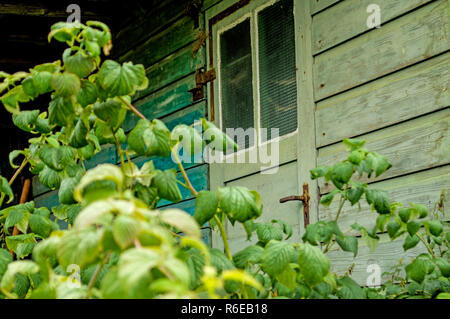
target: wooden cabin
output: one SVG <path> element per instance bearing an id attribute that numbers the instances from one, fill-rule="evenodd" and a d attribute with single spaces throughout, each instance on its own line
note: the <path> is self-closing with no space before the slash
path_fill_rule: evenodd
<path id="1" fill-rule="evenodd" d="M 386 190 L 394 202 L 423 204 L 432 209 L 439 199 L 442 190 L 450 191 L 450 27 L 449 22 L 450 0 L 158 0 L 114 2 L 103 0 L 86 2 L 90 18 L 84 16 L 81 2 L 81 22 L 94 17 L 111 25 L 114 38 L 112 54 L 117 60 L 142 63 L 147 70 L 150 86 L 134 97 L 134 104 L 146 117 L 162 119 L 170 129 L 179 123 L 192 124 L 203 116 L 221 127 L 256 128 L 256 137 L 241 141 L 239 154 L 245 157 L 253 151 L 268 154 L 279 147 L 278 164 L 272 165 L 259 156 L 253 163 L 186 163 L 187 172 L 197 190 L 216 189 L 224 185 L 242 185 L 261 193 L 264 208 L 262 220 L 282 219 L 294 228 L 293 242 L 301 240 L 306 221 L 328 220 L 334 218 L 337 202 L 328 208 L 318 205 L 320 195 L 330 192 L 332 185 L 310 179 L 309 170 L 319 165 L 329 165 L 344 158 L 346 151 L 341 141 L 345 138 L 359 138 L 367 141 L 367 147 L 386 156 L 394 166 L 380 177 L 370 179 L 370 186 Z M 362 240 L 355 260 L 351 254 L 333 250 L 328 253 L 335 271 L 341 273 L 354 261 L 353 275 L 362 285 L 366 282 L 368 265 L 377 264 L 386 272 L 402 256 L 406 259 L 417 253 L 417 248 L 403 252 L 401 240 L 391 242 L 386 234 L 381 234 L 382 241 L 373 253 Z M 344 207 L 341 228 L 346 231 L 354 221 L 366 226 L 374 225 L 377 214 L 365 203 L 360 207 Z M 33 18 L 44 26 L 44 40 L 52 21 L 62 19 L 39 13 L 35 5 L 34 15 L 0 4 L 0 17 Z M 58 204 L 57 192 L 46 189 L 34 178 L 33 193 L 37 206 L 53 206 Z M 120 163 L 114 145 L 108 145 L 88 163 L 88 168 L 103 163 Z M 226 228 L 233 252 L 243 246 L 246 236 L 242 227 L 228 224 Z M 159 202 L 160 208 L 176 207 L 193 213 L 196 201 L 186 189 L 181 203 Z M 308 217 L 301 201 L 279 202 L 286 196 L 304 194 L 306 183 L 310 197 Z M 205 226 L 203 238 L 214 247 L 220 248 L 220 236 Z M 169 159 L 153 158 L 155 165 L 160 168 L 177 167 Z M 128 115 L 123 129 L 128 133 L 137 122 L 137 116 Z M 279 138 L 263 134 L 263 128 L 279 128 Z M 53 12 L 65 11 L 65 1 L 52 3 Z M 138 164 L 148 160 L 140 157 L 132 159 Z M 25 65 L 17 64 L 17 71 Z"/>

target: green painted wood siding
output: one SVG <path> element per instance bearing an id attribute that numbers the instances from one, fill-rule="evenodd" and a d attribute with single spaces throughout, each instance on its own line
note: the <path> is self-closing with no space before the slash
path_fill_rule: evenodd
<path id="1" fill-rule="evenodd" d="M 382 28 L 369 30 L 366 25 L 367 13 L 366 8 L 372 1 L 361 0 L 323 1 L 311 0 L 316 9 L 311 13 L 313 18 L 312 32 L 314 83 L 317 160 L 319 165 L 328 165 L 344 158 L 345 150 L 340 142 L 343 138 L 356 137 L 367 140 L 367 147 L 387 156 L 394 166 L 383 175 L 369 181 L 372 187 L 387 190 L 393 201 L 407 204 L 411 202 L 419 203 L 433 209 L 443 189 L 450 195 L 450 51 L 449 0 L 400 0 L 376 1 L 381 10 Z M 329 253 L 334 271 L 342 274 L 354 262 L 353 276 L 361 285 L 366 283 L 368 264 L 377 263 L 385 272 L 401 258 L 407 259 L 421 251 L 417 248 L 404 253 L 401 240 L 390 242 L 385 234 L 380 234 L 384 242 L 372 253 L 362 241 L 357 258 L 353 259 L 352 254 L 334 250 Z M 373 226 L 377 215 L 365 204 L 361 204 L 361 210 L 357 207 L 345 207 L 342 217 L 342 229 L 347 230 L 354 221 L 368 227 Z M 337 202 L 328 207 L 319 207 L 319 220 L 332 220 L 335 215 Z M 319 184 L 320 194 L 327 194 L 333 187 L 323 182 Z M 450 220 L 450 206 L 445 205 L 445 219 Z M 321 1 L 327 7 L 319 7 Z"/>

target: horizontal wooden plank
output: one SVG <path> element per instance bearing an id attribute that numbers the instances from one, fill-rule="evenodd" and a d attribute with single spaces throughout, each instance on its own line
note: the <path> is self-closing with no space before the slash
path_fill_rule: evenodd
<path id="1" fill-rule="evenodd" d="M 450 163 L 450 107 L 446 109 L 390 127 L 362 136 L 359 138 L 367 141 L 366 146 L 369 150 L 375 151 L 387 157 L 393 166 L 383 174 L 377 178 L 370 180 L 375 181 L 402 175 L 443 165 Z M 319 149 L 318 165 L 331 165 L 347 157 L 348 153 L 343 143 L 339 143 Z M 321 180 L 319 183 L 322 194 L 334 188 L 330 183 L 325 183 Z M 367 181 L 364 177 L 362 180 Z"/>
<path id="2" fill-rule="evenodd" d="M 445 107 L 450 106 L 450 53 L 446 53 L 370 83 L 322 101 L 318 103 L 315 115 L 316 129 L 316 145 L 319 147 L 351 137 L 356 136 L 422 115 Z"/>
<path id="3" fill-rule="evenodd" d="M 146 70 L 149 83 L 149 85 L 147 89 L 140 91 L 133 97 L 133 101 L 146 96 L 151 93 L 194 72 L 205 65 L 204 49 L 202 46 L 194 56 L 192 51 L 192 47 L 189 46 L 168 56 L 158 63 L 154 64 Z"/>
<path id="4" fill-rule="evenodd" d="M 187 91 L 195 86 L 195 76 L 191 75 L 161 90 L 159 90 L 148 96 L 134 103 L 134 105 L 143 115 L 149 119 L 161 118 L 185 107 L 192 103 L 192 94 Z M 127 132 L 131 130 L 136 124 L 139 119 L 134 113 L 128 112 L 122 128 Z"/>
<path id="5" fill-rule="evenodd" d="M 151 9 L 144 12 L 136 13 L 133 20 L 121 28 L 118 32 L 114 41 L 113 54 L 117 56 L 121 55 L 130 49 L 130 44 L 136 44 L 161 31 L 170 24 L 179 19 L 185 14 L 185 8 L 189 0 L 168 0 L 164 1 L 160 1 L 155 5 L 146 2 L 145 9 Z"/>
<path id="6" fill-rule="evenodd" d="M 199 33 L 192 18 L 190 17 L 184 17 L 173 24 L 163 31 L 152 37 L 136 48 L 129 51 L 120 58 L 120 62 L 132 60 L 135 63 L 141 63 L 147 68 L 154 64 L 156 62 L 160 60 L 192 42 L 196 39 Z"/>
<path id="7" fill-rule="evenodd" d="M 342 0 L 310 0 L 310 6 L 311 14 L 314 14 Z"/>
<path id="8" fill-rule="evenodd" d="M 374 183 L 369 186 L 373 189 L 381 189 L 387 191 L 390 201 L 402 203 L 405 207 L 411 203 L 422 204 L 428 208 L 429 212 L 433 212 L 440 199 L 441 192 L 446 191 L 447 196 L 450 200 L 450 165 L 444 166 L 401 177 Z M 366 203 L 365 199 L 362 199 L 360 209 L 358 205 L 352 206 L 347 202 L 344 206 L 339 218 L 339 225 L 342 231 L 350 230 L 350 226 L 354 223 L 358 223 L 366 228 L 371 229 L 375 226 L 378 215 L 376 212 L 371 210 L 370 206 Z M 337 197 L 329 207 L 321 205 L 319 208 L 319 220 L 334 220 L 336 215 L 338 204 Z M 444 220 L 450 220 L 450 207 L 444 206 L 444 216 L 442 216 Z"/>
<path id="9" fill-rule="evenodd" d="M 374 0 L 348 0 L 343 1 L 332 7 L 314 16 L 312 21 L 313 55 L 317 54 L 346 40 L 368 31 L 367 20 L 372 13 L 368 13 L 367 9 L 369 5 L 374 4 Z M 407 12 L 433 0 L 379 0 L 375 2 L 380 8 L 381 23 L 383 24 L 396 18 Z"/>
<path id="10" fill-rule="evenodd" d="M 171 208 L 177 208 L 187 212 L 191 215 L 193 216 L 195 211 L 195 199 L 189 199 L 191 200 L 186 200 L 178 203 L 172 204 L 165 206 L 159 207 L 160 210 Z"/>
<path id="11" fill-rule="evenodd" d="M 36 207 L 46 207 L 51 208 L 59 205 L 58 192 L 57 190 L 53 190 L 55 191 L 48 192 L 34 198 L 35 206 Z"/>
<path id="12" fill-rule="evenodd" d="M 208 165 L 202 165 L 186 170 L 186 173 L 192 185 L 197 191 L 206 190 L 208 189 Z M 189 190 L 179 185 L 180 190 L 183 200 L 190 199 L 194 198 L 194 197 Z M 163 199 L 158 202 L 158 207 L 167 205 L 173 203 L 167 200 Z M 177 173 L 177 179 L 184 183 L 184 179 L 181 173 Z"/>
<path id="13" fill-rule="evenodd" d="M 354 265 L 351 277 L 362 286 L 367 286 L 367 280 L 374 271 L 368 272 L 368 266 L 373 264 L 380 266 L 380 276 L 384 272 L 389 272 L 393 266 L 397 264 L 401 258 L 404 265 L 409 264 L 411 259 L 422 253 L 426 252 L 426 248 L 420 243 L 415 247 L 405 252 L 402 247 L 403 243 L 403 239 L 398 239 L 394 241 L 390 241 L 386 235 L 382 235 L 378 246 L 373 252 L 359 239 L 358 255 L 354 259 L 352 253 L 346 252 L 339 250 L 330 250 L 327 254 L 331 262 L 331 272 L 336 273 L 343 276 L 350 266 L 354 263 Z M 381 277 L 382 282 L 386 279 Z"/>
<path id="14" fill-rule="evenodd" d="M 448 20 L 449 1 L 440 0 L 431 3 L 415 11 L 385 25 L 379 29 L 373 30 L 342 45 L 327 51 L 317 56 L 314 62 L 314 94 L 317 101 L 375 79 L 446 51 L 450 49 L 450 27 Z"/>

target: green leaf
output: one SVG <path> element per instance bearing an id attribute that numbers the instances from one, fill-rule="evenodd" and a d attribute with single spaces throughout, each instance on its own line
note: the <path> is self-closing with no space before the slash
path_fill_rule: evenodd
<path id="1" fill-rule="evenodd" d="M 450 276 L 450 265 L 449 261 L 441 257 L 437 257 L 436 259 L 435 257 L 435 262 L 441 272 L 442 276 L 449 278 Z"/>
<path id="2" fill-rule="evenodd" d="M 5 237 L 5 241 L 8 249 L 17 252 L 18 244 L 34 243 L 36 242 L 35 237 L 36 236 L 32 233 L 28 234 L 24 234 L 12 236 Z"/>
<path id="3" fill-rule="evenodd" d="M 118 273 L 119 281 L 124 290 L 129 292 L 131 295 L 138 294 L 140 288 L 148 289 L 150 270 L 156 266 L 157 264 L 161 262 L 163 257 L 157 250 L 149 248 L 139 248 L 141 249 L 132 248 L 121 254 L 118 264 Z"/>
<path id="4" fill-rule="evenodd" d="M 111 99 L 105 102 L 98 102 L 94 104 L 94 112 L 97 117 L 106 123 L 111 127 L 115 129 L 119 128 L 123 122 L 125 118 L 127 110 L 121 106 L 122 104 L 115 100 Z"/>
<path id="5" fill-rule="evenodd" d="M 306 229 L 306 231 L 302 237 L 302 240 L 306 242 L 306 241 L 313 245 L 317 245 L 318 241 L 322 243 L 328 243 L 331 239 L 333 234 L 336 233 L 334 225 L 323 221 L 320 221 L 313 224 L 309 224 Z M 337 236 L 342 236 L 342 234 L 337 234 Z"/>
<path id="6" fill-rule="evenodd" d="M 291 244 L 274 240 L 271 240 L 266 246 L 262 255 L 262 267 L 265 272 L 270 275 L 274 276 L 281 273 L 289 263 L 295 251 Z"/>
<path id="7" fill-rule="evenodd" d="M 291 290 L 295 290 L 296 284 L 297 273 L 289 264 L 280 274 L 276 275 L 276 278 L 278 282 L 284 285 Z"/>
<path id="8" fill-rule="evenodd" d="M 30 132 L 32 131 L 32 127 L 35 123 L 39 115 L 40 110 L 34 110 L 32 111 L 22 111 L 18 114 L 13 114 L 12 118 L 13 120 L 14 125 L 23 130 L 23 131 Z"/>
<path id="9" fill-rule="evenodd" d="M 80 175 L 73 177 L 62 180 L 59 191 L 58 192 L 59 203 L 62 204 L 71 204 L 75 203 L 74 196 L 73 198 L 74 191 L 77 185 L 80 181 L 81 177 Z"/>
<path id="10" fill-rule="evenodd" d="M 176 173 L 176 169 L 170 169 L 163 171 L 157 171 L 153 181 L 155 186 L 157 187 L 159 196 L 173 202 L 179 202 L 182 198 L 181 193 L 177 184 Z"/>
<path id="11" fill-rule="evenodd" d="M 72 147 L 64 146 L 58 147 L 58 148 L 46 145 L 41 147 L 39 154 L 39 158 L 49 167 L 54 170 L 59 171 L 63 170 L 67 165 L 73 162 L 75 156 L 75 152 Z"/>
<path id="12" fill-rule="evenodd" d="M 367 189 L 366 192 L 366 199 L 369 205 L 373 205 L 371 206 L 380 214 L 390 214 L 391 210 L 390 209 L 390 202 L 389 200 L 386 192 L 381 190 L 373 189 Z"/>
<path id="13" fill-rule="evenodd" d="M 353 166 L 351 163 L 347 162 L 341 162 L 334 165 L 331 171 L 330 178 L 333 183 L 338 189 L 342 189 L 343 185 L 349 182 L 349 181 L 353 174 Z"/>
<path id="14" fill-rule="evenodd" d="M 221 250 L 214 248 L 210 248 L 209 251 L 210 251 L 211 265 L 215 267 L 219 273 L 217 274 L 221 274 L 224 270 L 235 269 L 235 267 L 233 263 L 229 260 Z"/>
<path id="15" fill-rule="evenodd" d="M 366 161 L 371 168 L 375 171 L 377 177 L 379 176 L 391 167 L 392 167 L 391 163 L 387 160 L 385 156 L 379 154 L 374 152 L 370 152 L 366 157 Z"/>
<path id="16" fill-rule="evenodd" d="M 351 188 L 347 191 L 347 198 L 351 203 L 352 206 L 358 202 L 363 194 L 364 194 L 365 186 L 363 183 L 356 182 L 352 182 L 351 184 Z"/>
<path id="17" fill-rule="evenodd" d="M 15 208 L 11 209 L 6 219 L 3 227 L 5 228 L 3 229 L 7 229 L 19 223 L 25 216 L 24 211 L 20 209 L 13 209 Z"/>
<path id="18" fill-rule="evenodd" d="M 100 244 L 103 232 L 101 229 L 84 228 L 75 230 L 67 231 L 58 244 L 57 249 L 57 257 L 61 266 L 65 269 L 71 264 L 76 264 L 82 269 L 96 261 L 99 255 L 101 247 Z"/>
<path id="19" fill-rule="evenodd" d="M 184 150 L 187 154 L 192 155 L 197 153 L 202 152 L 203 146 L 202 148 L 203 142 L 202 138 L 199 133 L 194 127 L 188 126 L 184 124 L 179 124 L 172 130 L 171 135 L 171 140 L 175 143 L 180 142 Z"/>
<path id="20" fill-rule="evenodd" d="M 50 220 L 42 216 L 34 214 L 30 215 L 29 224 L 31 230 L 38 235 L 43 238 L 47 238 L 50 234 L 52 230 L 52 226 Z"/>
<path id="21" fill-rule="evenodd" d="M 134 94 L 136 90 L 141 90 L 146 88 L 148 84 L 148 80 L 145 73 L 145 69 L 143 65 L 134 65 L 130 62 L 126 62 L 121 65 L 113 60 L 106 60 L 102 65 L 98 73 L 97 79 L 102 87 L 110 97 L 132 95 Z"/>
<path id="22" fill-rule="evenodd" d="M 262 259 L 262 255 L 265 249 L 260 246 L 255 245 L 251 245 L 240 251 L 233 256 L 233 263 L 239 268 L 244 269 L 251 265 L 260 263 Z"/>
<path id="23" fill-rule="evenodd" d="M 261 215 L 261 206 L 257 202 L 255 196 L 251 191 L 244 187 L 238 186 L 227 187 L 219 188 L 219 205 L 223 212 L 233 219 L 238 221 L 242 223 L 248 220 L 256 218 Z"/>
<path id="24" fill-rule="evenodd" d="M 69 145 L 75 148 L 80 148 L 85 146 L 88 145 L 87 136 L 89 130 L 88 129 L 85 125 L 81 119 L 79 119 L 69 139 Z"/>
<path id="25" fill-rule="evenodd" d="M 215 216 L 218 207 L 219 201 L 217 192 L 211 191 L 199 191 L 196 200 L 196 206 L 194 215 L 194 219 L 195 219 L 201 227 L 203 225 Z"/>
<path id="26" fill-rule="evenodd" d="M 356 257 L 358 252 L 358 241 L 356 237 L 350 236 L 336 236 L 336 241 L 339 245 L 343 251 L 349 252 L 353 252 L 354 257 Z"/>
<path id="27" fill-rule="evenodd" d="M 80 80 L 76 75 L 72 73 L 65 72 L 63 73 L 57 73 L 52 76 L 51 84 L 54 89 L 56 94 L 62 97 L 68 98 L 69 97 L 77 94 L 80 88 Z"/>
<path id="28" fill-rule="evenodd" d="M 387 231 L 389 235 L 390 238 L 392 239 L 396 238 L 396 236 L 401 226 L 400 224 L 395 221 L 390 221 L 387 225 Z"/>
<path id="29" fill-rule="evenodd" d="M 170 153 L 170 132 L 162 121 L 156 119 L 151 122 L 147 120 L 139 120 L 137 124 L 130 133 L 128 139 L 128 144 L 131 150 L 133 150 L 137 155 L 156 156 L 167 157 Z"/>
<path id="30" fill-rule="evenodd" d="M 52 99 L 49 105 L 49 124 L 55 124 L 61 126 L 65 126 L 71 123 L 75 115 L 75 107 L 72 99 L 63 97 L 56 95 L 52 95 Z"/>
<path id="31" fill-rule="evenodd" d="M 23 102 L 27 102 L 31 99 L 24 93 L 22 86 L 16 86 L 3 95 L 0 99 L 2 102 L 4 106 L 7 111 L 14 114 L 18 114 L 20 112 L 20 108 L 19 103 Z"/>
<path id="32" fill-rule="evenodd" d="M 364 152 L 360 150 L 353 150 L 348 157 L 348 161 L 353 164 L 355 165 L 359 165 L 365 157 L 365 152 Z"/>
<path id="33" fill-rule="evenodd" d="M 424 222 L 425 228 L 429 230 L 429 234 L 430 233 L 432 234 L 430 235 L 439 236 L 442 234 L 443 230 L 443 226 L 441 222 L 437 220 L 431 220 Z"/>
<path id="34" fill-rule="evenodd" d="M 407 229 L 410 236 L 414 236 L 420 228 L 421 227 L 421 223 L 416 221 L 412 221 L 407 224 Z"/>
<path id="35" fill-rule="evenodd" d="M 37 264 L 32 261 L 26 260 L 16 261 L 8 264 L 7 269 L 2 278 L 0 286 L 2 290 L 10 291 L 14 288 L 16 275 L 21 274 L 27 276 L 38 272 L 39 268 Z"/>
<path id="36" fill-rule="evenodd" d="M 400 208 L 398 212 L 398 214 L 401 219 L 404 223 L 407 223 L 409 221 L 411 214 L 411 208 Z"/>
<path id="37" fill-rule="evenodd" d="M 331 167 L 327 166 L 320 166 L 311 170 L 310 169 L 311 179 L 313 180 L 321 177 L 325 177 L 327 175 L 331 172 Z"/>
<path id="38" fill-rule="evenodd" d="M 85 107 L 91 104 L 95 103 L 98 97 L 98 93 L 96 85 L 91 82 L 87 80 L 81 80 L 80 89 L 78 92 L 76 96 L 78 103 L 83 107 Z"/>
<path id="39" fill-rule="evenodd" d="M 12 262 L 13 261 L 12 256 L 9 251 L 5 250 L 7 249 L 0 248 L 0 281 L 7 269 L 8 264 Z"/>
<path id="40" fill-rule="evenodd" d="M 135 196 L 141 200 L 145 203 L 151 208 L 155 208 L 157 203 L 159 199 L 158 192 L 157 188 L 145 186 L 137 182 L 134 186 Z"/>
<path id="41" fill-rule="evenodd" d="M 112 227 L 112 231 L 115 242 L 123 249 L 127 248 L 129 246 L 133 243 L 139 232 L 140 228 L 139 224 L 134 218 L 127 216 L 123 215 L 119 215 L 114 221 Z"/>
<path id="42" fill-rule="evenodd" d="M 406 251 L 414 247 L 418 244 L 420 240 L 418 236 L 416 235 L 410 236 L 412 235 L 407 235 L 403 244 L 403 248 L 405 252 Z"/>
<path id="43" fill-rule="evenodd" d="M 110 181 L 114 183 L 119 190 L 122 189 L 124 178 L 123 174 L 120 168 L 114 165 L 110 164 L 101 164 L 90 170 L 84 175 L 80 182 L 75 189 L 74 194 L 74 198 L 80 203 L 83 199 L 83 190 L 89 185 L 95 182 L 100 181 Z"/>
<path id="44" fill-rule="evenodd" d="M 333 200 L 335 195 L 339 193 L 340 191 L 336 189 L 325 195 L 322 195 L 320 199 L 320 204 L 325 205 L 323 206 L 329 207 Z"/>
<path id="45" fill-rule="evenodd" d="M 197 238 L 201 238 L 201 233 L 199 225 L 197 223 L 190 215 L 183 211 L 178 209 L 166 209 L 161 211 L 161 220 L 165 223 L 171 226 L 176 228 L 188 236 L 191 236 Z"/>
<path id="46" fill-rule="evenodd" d="M 79 78 L 83 78 L 87 76 L 95 70 L 96 66 L 95 59 L 86 55 L 81 51 L 76 52 L 75 54 L 71 55 L 71 48 L 65 50 L 63 56 L 63 60 L 66 71 L 72 73 L 76 74 Z"/>
<path id="47" fill-rule="evenodd" d="M 356 150 L 363 147 L 364 146 L 366 142 L 365 140 L 349 139 L 348 140 L 347 138 L 343 140 L 344 145 L 346 145 L 351 151 Z"/>
<path id="48" fill-rule="evenodd" d="M 434 267 L 433 263 L 428 255 L 424 254 L 422 254 L 417 257 L 414 261 L 406 266 L 405 269 L 408 278 L 409 278 L 419 283 L 421 283 L 424 279 L 426 275 L 433 271 Z"/>
<path id="49" fill-rule="evenodd" d="M 275 240 L 280 241 L 283 239 L 283 233 L 281 229 L 271 224 L 265 223 L 267 224 L 257 224 L 256 229 L 257 234 L 259 241 L 263 243 L 264 245 L 268 243 L 271 239 Z"/>
<path id="50" fill-rule="evenodd" d="M 50 189 L 54 189 L 59 188 L 61 182 L 61 178 L 58 172 L 52 169 L 45 165 L 43 169 L 39 172 L 39 179 L 41 183 L 45 186 Z"/>
<path id="51" fill-rule="evenodd" d="M 14 196 L 12 189 L 7 180 L 2 176 L 0 176 L 0 192 L 8 196 L 8 202 L 6 203 L 10 203 L 13 200 Z"/>
<path id="52" fill-rule="evenodd" d="M 339 289 L 337 294 L 339 298 L 344 299 L 366 299 L 366 297 L 364 291 L 359 284 L 349 277 L 344 277 L 337 280 L 338 285 L 342 287 Z"/>
<path id="53" fill-rule="evenodd" d="M 427 207 L 421 204 L 417 204 L 413 203 L 411 205 L 414 210 L 418 213 L 420 218 L 424 218 L 428 216 L 428 211 Z"/>
<path id="54" fill-rule="evenodd" d="M 300 267 L 300 272 L 303 276 L 306 283 L 311 287 L 315 286 L 323 281 L 324 277 L 330 272 L 330 263 L 329 259 L 325 256 L 319 248 L 306 243 L 300 245 L 298 257 L 298 263 Z"/>
<path id="55" fill-rule="evenodd" d="M 203 118 L 202 119 L 202 125 L 204 130 L 203 135 L 204 140 L 206 145 L 212 149 L 226 153 L 230 149 L 237 151 L 239 146 L 227 135 L 218 128 L 212 123 Z"/>

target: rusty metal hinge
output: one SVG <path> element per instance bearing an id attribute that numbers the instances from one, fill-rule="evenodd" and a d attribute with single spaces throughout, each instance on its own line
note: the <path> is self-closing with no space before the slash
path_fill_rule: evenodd
<path id="1" fill-rule="evenodd" d="M 196 79 L 196 87 L 193 88 L 188 91 L 193 94 L 193 101 L 196 101 L 204 98 L 204 85 L 216 79 L 216 70 L 213 68 L 205 72 L 205 68 L 201 68 L 196 71 L 195 77 Z"/>
<path id="2" fill-rule="evenodd" d="M 289 201 L 297 200 L 303 202 L 303 207 L 304 225 L 305 229 L 309 223 L 309 214 L 310 216 L 309 208 L 310 198 L 309 191 L 309 187 L 307 183 L 304 183 L 302 188 L 303 190 L 303 194 L 299 196 L 298 195 L 288 196 L 280 199 L 279 202 L 282 203 Z"/>

